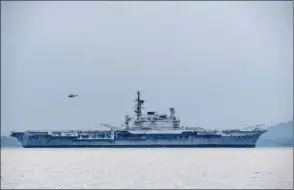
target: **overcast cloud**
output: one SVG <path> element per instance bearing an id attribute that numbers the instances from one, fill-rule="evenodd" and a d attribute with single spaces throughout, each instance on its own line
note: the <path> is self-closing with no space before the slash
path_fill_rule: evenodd
<path id="1" fill-rule="evenodd" d="M 215 1 L 203 2 L 59 2 L 52 1 L 43 2 L 2 2 L 1 9 L 1 132 L 8 135 L 9 130 L 80 129 L 97 128 L 101 122 L 119 126 L 123 123 L 125 114 L 134 114 L 132 109 L 137 90 L 142 90 L 142 98 L 146 100 L 145 107 L 148 111 L 168 112 L 168 107 L 175 107 L 183 125 L 196 126 L 207 128 L 238 128 L 258 124 L 268 125 L 291 120 L 293 111 L 293 2 L 270 1 L 266 2 L 219 2 Z M 79 94 L 78 98 L 68 100 L 67 96 L 70 92 Z"/>

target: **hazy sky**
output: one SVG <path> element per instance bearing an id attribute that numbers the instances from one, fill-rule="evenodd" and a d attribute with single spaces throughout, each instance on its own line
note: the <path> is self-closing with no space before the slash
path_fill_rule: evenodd
<path id="1" fill-rule="evenodd" d="M 176 107 L 176 115 L 180 117 L 182 124 L 207 128 L 237 128 L 258 124 L 268 125 L 291 120 L 293 111 L 293 2 L 241 2 L 218 2 L 214 1 L 204 2 L 52 2 L 2 2 L 1 11 L 1 126 L 3 134 L 7 134 L 9 130 L 48 129 L 80 129 L 97 128 L 101 122 L 119 126 L 123 123 L 125 114 L 133 114 L 133 105 L 137 90 L 141 90 L 145 105 L 145 111 L 168 112 L 169 107 Z M 80 97 L 73 99 L 66 98 L 70 92 L 77 93 Z"/>

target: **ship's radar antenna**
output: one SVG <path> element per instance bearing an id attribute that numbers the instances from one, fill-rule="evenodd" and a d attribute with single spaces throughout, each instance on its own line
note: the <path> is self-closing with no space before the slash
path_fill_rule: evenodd
<path id="1" fill-rule="evenodd" d="M 171 118 L 173 118 L 175 113 L 175 108 L 170 108 L 170 114 Z"/>
<path id="2" fill-rule="evenodd" d="M 140 97 L 140 91 L 138 91 L 137 94 L 136 103 L 136 107 L 135 111 L 137 118 L 137 120 L 140 120 L 142 115 L 142 105 L 144 104 L 144 100 L 141 100 Z"/>

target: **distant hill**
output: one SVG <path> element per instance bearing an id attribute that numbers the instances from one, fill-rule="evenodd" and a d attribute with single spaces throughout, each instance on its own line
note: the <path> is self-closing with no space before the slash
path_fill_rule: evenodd
<path id="1" fill-rule="evenodd" d="M 256 146 L 259 147 L 293 147 L 293 120 L 285 123 L 281 123 L 267 128 L 268 131 L 262 135 L 261 136 L 258 140 Z"/>
<path id="2" fill-rule="evenodd" d="M 281 123 L 267 128 L 268 131 L 261 136 L 257 142 L 256 146 L 259 147 L 293 147 L 293 120 L 286 123 Z M 2 136 L 1 139 L 1 147 L 21 147 L 20 143 L 14 138 L 12 137 Z"/>

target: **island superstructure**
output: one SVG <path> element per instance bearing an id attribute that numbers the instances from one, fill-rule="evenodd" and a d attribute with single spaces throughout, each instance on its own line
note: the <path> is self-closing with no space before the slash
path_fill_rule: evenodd
<path id="1" fill-rule="evenodd" d="M 159 114 L 154 111 L 147 112 L 147 114 L 143 114 L 142 109 L 144 102 L 141 98 L 139 90 L 137 93 L 135 109 L 135 117 L 125 116 L 125 122 L 120 128 L 105 124 L 101 124 L 108 129 L 90 130 L 78 130 L 56 131 L 36 131 L 12 132 L 11 136 L 16 138 L 24 148 L 74 148 L 107 147 L 109 148 L 114 147 L 119 148 L 128 147 L 132 148 L 147 147 L 153 148 L 158 147 L 234 147 L 238 148 L 245 147 L 255 147 L 257 140 L 266 130 L 260 125 L 242 129 L 233 129 L 211 130 L 198 127 L 191 127 L 181 126 L 179 118 L 175 116 L 175 108 L 170 108 L 169 111 L 170 111 L 169 115 L 165 114 Z"/>

